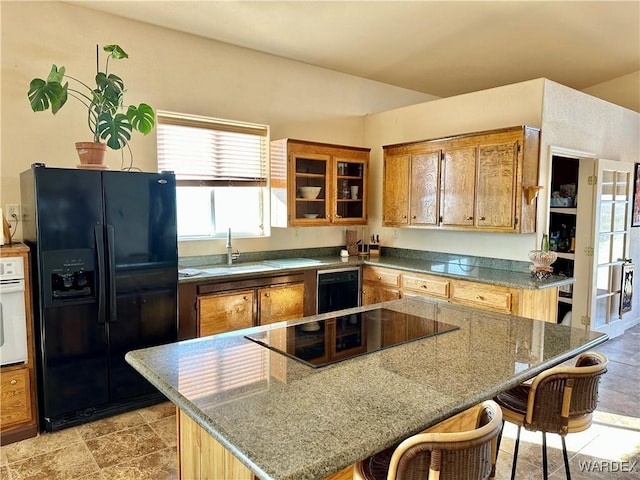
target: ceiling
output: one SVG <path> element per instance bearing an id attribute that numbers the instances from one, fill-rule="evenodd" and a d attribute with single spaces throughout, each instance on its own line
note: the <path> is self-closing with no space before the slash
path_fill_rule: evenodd
<path id="1" fill-rule="evenodd" d="M 498 1 L 443 1 L 353 1 L 115 1 L 69 2 L 85 7 L 216 40 L 440 97 L 445 97 L 542 77 L 579 90 L 640 70 L 640 1 L 530 1 L 526 2 Z"/>

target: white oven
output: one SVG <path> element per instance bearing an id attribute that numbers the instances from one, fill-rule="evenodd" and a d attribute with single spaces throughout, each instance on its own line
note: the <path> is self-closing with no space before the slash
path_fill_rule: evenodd
<path id="1" fill-rule="evenodd" d="M 22 257 L 5 257 L 0 259 L 0 365 L 4 365 L 27 362 L 27 345 L 25 301 L 24 267 Z"/>

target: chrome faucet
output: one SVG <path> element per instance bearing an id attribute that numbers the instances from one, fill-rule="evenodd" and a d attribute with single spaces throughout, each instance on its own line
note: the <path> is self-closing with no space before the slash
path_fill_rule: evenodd
<path id="1" fill-rule="evenodd" d="M 238 251 L 235 252 L 237 253 L 233 253 L 232 249 L 231 238 L 231 229 L 229 228 L 228 230 L 226 246 L 227 254 L 227 265 L 232 265 L 234 260 L 238 259 L 240 255 Z"/>

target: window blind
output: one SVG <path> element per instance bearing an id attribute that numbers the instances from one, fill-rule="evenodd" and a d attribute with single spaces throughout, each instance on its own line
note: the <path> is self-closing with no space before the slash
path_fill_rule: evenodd
<path id="1" fill-rule="evenodd" d="M 266 184 L 268 149 L 268 126 L 168 112 L 157 112 L 158 166 L 159 171 L 174 171 L 179 185 L 201 184 L 206 185 Z"/>

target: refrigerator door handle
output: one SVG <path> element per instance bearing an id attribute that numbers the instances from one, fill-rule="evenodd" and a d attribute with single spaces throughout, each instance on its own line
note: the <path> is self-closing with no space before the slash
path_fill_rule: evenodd
<path id="1" fill-rule="evenodd" d="M 114 229 L 112 225 L 106 225 L 107 233 L 107 263 L 109 271 L 109 323 L 115 323 L 117 318 L 116 311 L 116 289 L 115 268 L 114 245 Z"/>
<path id="2" fill-rule="evenodd" d="M 105 259 L 104 245 L 103 226 L 99 224 L 94 227 L 95 238 L 98 261 L 96 267 L 97 273 L 97 277 L 98 311 L 98 324 L 104 324 L 106 319 L 105 316 L 105 297 L 104 293 L 106 284 L 104 263 Z"/>

